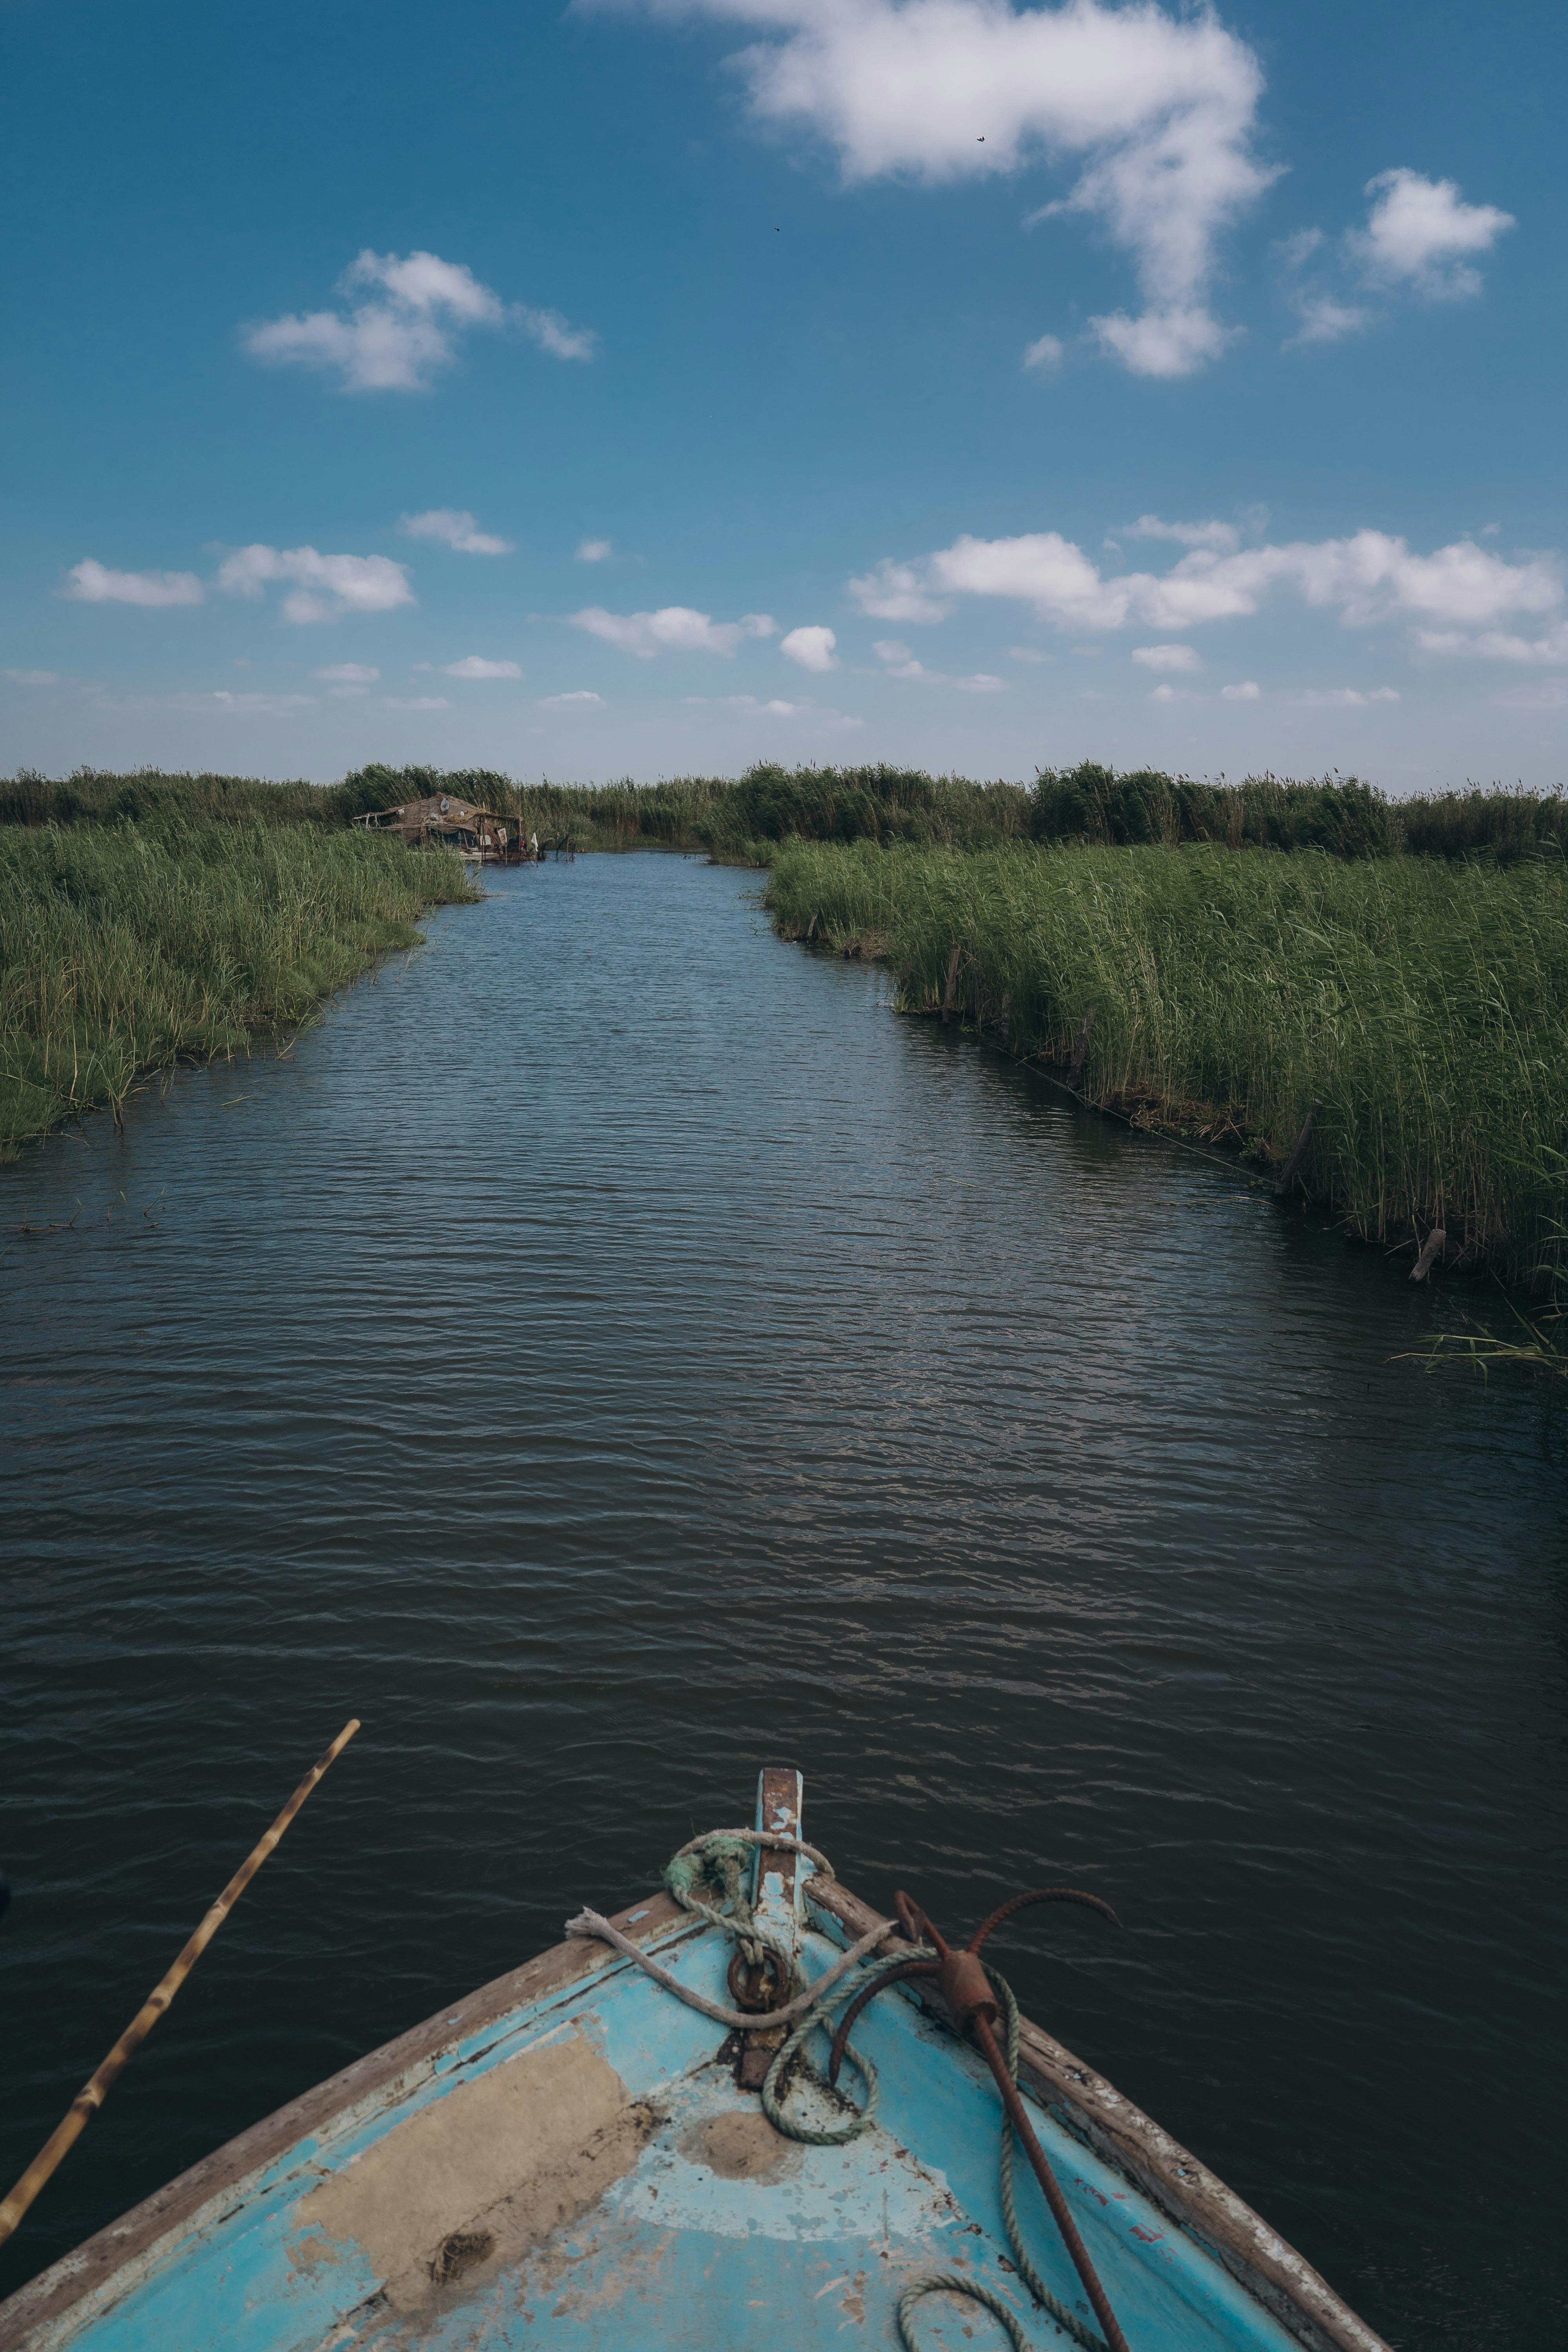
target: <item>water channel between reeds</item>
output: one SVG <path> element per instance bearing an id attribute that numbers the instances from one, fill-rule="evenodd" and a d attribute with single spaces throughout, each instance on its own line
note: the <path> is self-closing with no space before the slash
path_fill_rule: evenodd
<path id="1" fill-rule="evenodd" d="M 555 1937 L 570 1910 L 626 1901 L 693 1831 L 744 1817 L 764 1757 L 805 1768 L 810 1833 L 871 1901 L 903 1885 L 954 1927 L 1017 1886 L 1064 1877 L 1110 1897 L 1127 1927 L 1043 1913 L 997 1950 L 1026 2006 L 1218 2169 L 1405 2352 L 1548 2352 L 1568 2331 L 1561 2221 L 1568 1597 L 1562 1404 L 1518 1379 L 1429 1379 L 1399 1357 L 1442 1311 L 1384 1262 L 1172 1147 L 1101 1121 L 957 1031 L 893 1014 L 886 975 L 780 943 L 754 903 L 755 877 L 648 855 L 497 875 L 484 905 L 436 915 L 427 950 L 345 992 L 289 1053 L 181 1075 L 0 1172 L 0 1256 L 7 1304 L 0 1854 L 16 1891 L 0 1941 L 7 2046 L 0 2172 L 18 2172 L 310 1759 L 351 1712 L 365 1725 L 3 2258 L 3 2292 L 265 2111 Z"/>

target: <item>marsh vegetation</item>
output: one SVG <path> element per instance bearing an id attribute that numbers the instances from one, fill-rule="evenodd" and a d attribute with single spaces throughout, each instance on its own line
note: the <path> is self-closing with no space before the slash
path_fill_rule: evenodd
<path id="1" fill-rule="evenodd" d="M 94 827 L 0 827 L 0 1159 L 14 1157 L 18 1144 L 92 1107 L 118 1108 L 143 1073 L 245 1050 L 257 1034 L 308 1020 L 323 997 L 387 950 L 417 945 L 416 918 L 426 906 L 471 897 L 459 860 L 447 852 L 410 851 L 395 841 L 313 825 L 163 820 Z"/>
<path id="2" fill-rule="evenodd" d="M 1081 1080 L 1088 1098 L 1171 1131 L 1241 1151 L 1272 1171 L 1284 1160 L 1313 1101 L 1322 1104 L 1300 1171 L 1300 1182 L 1364 1238 L 1394 1245 L 1445 1227 L 1449 1262 L 1486 1263 L 1513 1280 L 1554 1289 L 1568 1155 L 1568 871 L 1558 857 L 1500 867 L 1405 856 L 1347 861 L 1320 853 L 1282 856 L 1256 849 L 1024 845 L 978 853 L 791 844 L 774 860 L 764 895 L 782 934 L 885 957 L 908 1010 L 930 1011 L 942 1003 L 956 948 L 955 1009 L 1019 1054 L 1066 1064 L 1091 1004 L 1097 1008 Z"/>

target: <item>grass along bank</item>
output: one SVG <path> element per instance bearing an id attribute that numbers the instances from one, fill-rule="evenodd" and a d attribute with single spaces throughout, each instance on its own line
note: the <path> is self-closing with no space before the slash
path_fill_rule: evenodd
<path id="1" fill-rule="evenodd" d="M 1484 857 L 1497 864 L 1563 856 L 1568 850 L 1568 799 L 1561 793 L 1467 789 L 1395 800 L 1355 778 L 1294 782 L 1265 775 L 1233 785 L 1082 762 L 1069 770 L 1039 769 L 1029 784 L 933 775 L 885 763 L 819 768 L 759 762 L 736 778 L 682 777 L 650 784 L 562 785 L 520 782 L 497 772 L 368 764 L 331 787 L 208 774 L 117 773 L 87 770 L 54 781 L 26 772 L 0 783 L 0 825 L 98 825 L 195 817 L 343 829 L 364 813 L 447 791 L 552 840 L 570 835 L 581 849 L 668 848 L 704 852 L 721 861 L 767 865 L 786 839 L 978 847 L 1024 841 L 1078 841 L 1109 846 L 1209 843 L 1231 848 L 1318 849 L 1342 860 L 1388 856 Z"/>
<path id="2" fill-rule="evenodd" d="M 1446 1227 L 1448 1262 L 1487 1263 L 1510 1279 L 1556 1289 L 1568 1165 L 1568 872 L 1558 859 L 1501 868 L 1398 856 L 1349 864 L 1320 854 L 1281 856 L 1257 850 L 1032 846 L 972 854 L 793 844 L 779 851 L 763 896 L 781 934 L 886 958 L 907 1011 L 937 1009 L 957 947 L 956 1010 L 1024 1055 L 1067 1062 L 1090 1003 L 1098 1008 L 1081 1084 L 1090 1100 L 1169 1131 L 1234 1145 L 1272 1169 L 1285 1158 L 1312 1101 L 1322 1103 L 1300 1171 L 1300 1183 L 1363 1238 L 1394 1244 Z"/>
<path id="3" fill-rule="evenodd" d="M 110 828 L 0 828 L 0 1159 L 14 1159 L 19 1144 L 95 1106 L 119 1108 L 142 1073 L 245 1050 L 258 1033 L 307 1020 L 324 997 L 387 950 L 417 945 L 416 918 L 426 906 L 472 898 L 458 859 L 355 832 L 229 823 L 121 824 Z"/>

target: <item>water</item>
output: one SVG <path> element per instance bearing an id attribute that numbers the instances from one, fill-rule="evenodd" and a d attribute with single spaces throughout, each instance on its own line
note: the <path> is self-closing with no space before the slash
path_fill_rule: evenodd
<path id="1" fill-rule="evenodd" d="M 1000 1955 L 1028 2006 L 1258 2205 L 1398 2347 L 1556 2347 L 1568 2297 L 1555 2114 L 1564 2096 L 1564 1434 L 1552 1403 L 1521 1381 L 1430 1380 L 1407 1362 L 1434 1309 L 1379 1258 L 1300 1223 L 1199 1160 L 1092 1118 L 971 1040 L 892 1014 L 880 975 L 776 942 L 737 874 L 645 856 L 500 875 L 485 906 L 437 916 L 427 952 L 346 993 L 284 1057 L 191 1074 L 0 1174 L 7 1323 L 1 1853 L 17 1889 L 0 1942 L 6 2039 L 0 2173 L 18 2172 L 310 1759 L 351 1712 L 365 1724 L 2 2259 L 6 2290 L 262 2113 L 548 1942 L 584 1898 L 613 1908 L 696 1829 L 748 1817 L 757 1762 L 791 1757 L 807 1772 L 807 1828 L 872 1901 L 904 1885 L 955 1927 L 1016 1886 L 1064 1875 L 1110 1897 L 1127 1927 L 1039 1913 Z"/>

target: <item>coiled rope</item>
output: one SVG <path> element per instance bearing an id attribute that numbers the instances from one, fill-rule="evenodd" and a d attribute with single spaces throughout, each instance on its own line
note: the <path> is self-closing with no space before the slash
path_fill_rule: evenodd
<path id="1" fill-rule="evenodd" d="M 832 2088 L 808 2054 L 806 2043 L 816 2030 L 831 2031 L 832 2012 L 916 1957 L 933 1957 L 927 1947 L 900 1938 L 897 1954 L 879 1966 L 862 1967 L 879 1945 L 899 1931 L 899 1921 L 885 1921 L 858 1940 L 814 1980 L 805 1981 L 795 1954 L 758 1922 L 743 1880 L 754 1848 L 803 1854 L 826 1881 L 837 1879 L 832 1865 L 820 1850 L 794 1835 L 735 1829 L 710 1832 L 687 1843 L 664 1868 L 664 1885 L 681 1908 L 733 1938 L 752 1967 L 773 1957 L 792 1996 L 782 2007 L 756 2013 L 726 2008 L 684 1984 L 597 1911 L 587 1907 L 565 1923 L 566 1934 L 595 1937 L 611 1944 L 678 1999 L 734 2032 L 792 2027 L 770 2065 L 761 2091 L 763 2110 L 780 2135 L 810 2146 L 842 2146 L 863 2135 L 874 2120 L 880 2093 L 874 2063 L 846 2042 L 844 2053 L 867 2085 L 866 2102 L 858 2108 Z M 999 2159 L 1000 2199 L 1006 2237 L 1021 2281 L 1051 2319 L 1086 2352 L 1107 2352 L 1102 2337 L 1047 2288 L 1023 2247 L 1014 2183 L 1014 2126 L 1004 2113 Z M 978 2303 L 1001 2320 L 1016 2352 L 1029 2352 L 1018 2316 L 990 2287 L 956 2273 L 925 2274 L 904 2288 L 897 2304 L 897 2325 L 905 2352 L 920 2352 L 911 2328 L 914 2307 L 930 2292 L 948 2291 Z M 782 2103 L 798 2073 L 849 2110 L 840 2124 L 818 2126 L 789 2115 Z M 1003 2006 L 1006 2064 L 1015 2084 L 1018 2080 L 1020 2011 L 1011 1986 L 988 1964 L 985 1972 Z M 705 1880 L 716 1888 L 716 1903 L 700 1892 Z"/>

